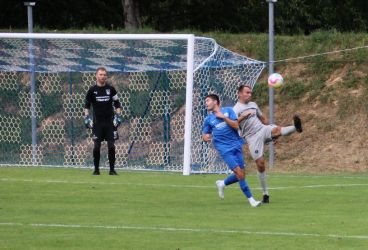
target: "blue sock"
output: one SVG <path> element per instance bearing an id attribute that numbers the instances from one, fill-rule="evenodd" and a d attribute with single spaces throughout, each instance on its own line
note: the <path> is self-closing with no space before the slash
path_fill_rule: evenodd
<path id="1" fill-rule="evenodd" d="M 238 180 L 235 174 L 232 174 L 228 176 L 224 181 L 225 185 L 227 186 L 232 184 L 238 182 Z"/>
<path id="2" fill-rule="evenodd" d="M 246 181 L 247 180 L 242 179 L 244 180 L 239 180 L 239 185 L 242 191 L 246 196 L 247 198 L 251 198 L 252 196 L 252 194 L 248 185 Z"/>

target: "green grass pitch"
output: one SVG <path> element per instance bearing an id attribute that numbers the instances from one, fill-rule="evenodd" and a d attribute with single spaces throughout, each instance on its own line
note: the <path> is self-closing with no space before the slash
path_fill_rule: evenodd
<path id="1" fill-rule="evenodd" d="M 101 176 L 91 176 L 92 171 L 84 169 L 49 168 L 29 168 L 0 167 L 0 249 L 161 249 L 285 249 L 368 249 L 368 173 L 360 174 L 334 175 L 330 174 L 312 175 L 300 175 L 269 173 L 270 203 L 257 208 L 251 208 L 236 183 L 225 189 L 225 200 L 220 200 L 217 195 L 217 190 L 214 184 L 217 179 L 222 179 L 226 175 L 199 175 L 183 176 L 179 173 L 137 172 L 120 171 L 118 176 L 109 176 L 106 170 L 102 170 Z M 255 198 L 260 199 L 261 195 L 258 180 L 252 173 L 247 177 Z"/>

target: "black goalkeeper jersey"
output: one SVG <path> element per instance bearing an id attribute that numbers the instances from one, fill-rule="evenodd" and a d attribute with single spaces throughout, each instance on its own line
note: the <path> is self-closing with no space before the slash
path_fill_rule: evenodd
<path id="1" fill-rule="evenodd" d="M 88 90 L 85 101 L 85 108 L 90 109 L 92 104 L 93 112 L 93 118 L 94 122 L 105 122 L 112 121 L 114 114 L 113 104 L 115 108 L 120 108 L 120 103 L 118 99 L 117 92 L 114 87 L 108 84 L 103 85 L 102 87 L 95 85 Z"/>

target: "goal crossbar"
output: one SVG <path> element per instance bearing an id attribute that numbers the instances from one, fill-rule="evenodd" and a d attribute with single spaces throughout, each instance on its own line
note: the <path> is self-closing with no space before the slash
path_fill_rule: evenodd
<path id="1" fill-rule="evenodd" d="M 0 38 L 30 39 L 63 39 L 92 40 L 90 39 L 99 40 L 187 40 L 195 36 L 192 34 L 94 34 L 72 33 L 0 33 Z"/>

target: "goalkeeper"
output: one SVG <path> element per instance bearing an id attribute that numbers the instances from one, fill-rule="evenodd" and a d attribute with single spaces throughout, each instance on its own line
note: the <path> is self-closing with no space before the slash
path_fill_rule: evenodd
<path id="1" fill-rule="evenodd" d="M 241 85 L 238 89 L 238 101 L 233 109 L 238 116 L 240 131 L 241 136 L 245 139 L 248 145 L 251 156 L 257 165 L 258 175 L 263 192 L 263 203 L 269 203 L 269 196 L 265 172 L 265 161 L 263 156 L 264 146 L 265 143 L 275 140 L 280 136 L 286 136 L 296 132 L 302 133 L 302 127 L 301 120 L 298 115 L 294 115 L 293 120 L 295 125 L 283 127 L 276 125 L 270 125 L 266 117 L 264 116 L 256 103 L 251 101 L 252 91 L 251 87 L 247 85 Z"/>
<path id="2" fill-rule="evenodd" d="M 121 123 L 122 119 L 120 115 L 121 109 L 121 105 L 118 99 L 117 92 L 113 86 L 107 84 L 107 71 L 103 66 L 96 69 L 96 84 L 90 87 L 86 95 L 85 102 L 85 107 L 84 111 L 85 119 L 84 123 L 87 128 L 92 129 L 94 145 L 93 152 L 94 170 L 93 175 L 100 175 L 99 166 L 100 158 L 101 141 L 107 140 L 109 166 L 110 168 L 109 175 L 117 175 L 115 169 L 115 145 L 114 141 L 118 139 L 117 128 Z M 90 116 L 90 112 L 91 104 L 93 109 L 93 122 Z M 114 115 L 114 106 L 116 110 L 116 115 Z"/>

